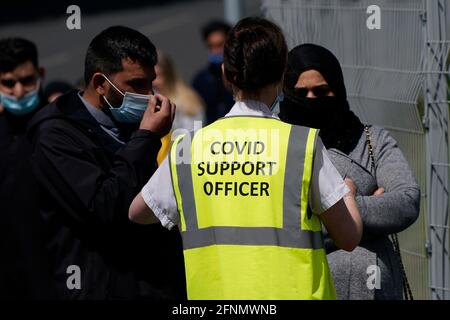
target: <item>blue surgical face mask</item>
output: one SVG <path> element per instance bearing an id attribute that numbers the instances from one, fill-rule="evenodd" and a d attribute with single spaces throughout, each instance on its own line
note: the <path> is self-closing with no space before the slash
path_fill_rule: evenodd
<path id="1" fill-rule="evenodd" d="M 208 56 L 208 61 L 212 64 L 217 65 L 221 65 L 223 62 L 223 54 L 215 54 L 209 53 Z"/>
<path id="2" fill-rule="evenodd" d="M 21 98 L 18 99 L 17 97 L 5 94 L 0 92 L 0 104 L 9 112 L 14 115 L 18 116 L 22 116 L 30 113 L 37 108 L 40 102 L 39 91 L 40 84 L 38 82 L 35 90 L 28 93 Z"/>
<path id="3" fill-rule="evenodd" d="M 280 93 L 279 93 L 272 104 L 270 108 L 270 110 L 273 114 L 278 115 L 280 112 L 280 104 L 284 99 L 284 93 L 282 92 Z"/>
<path id="4" fill-rule="evenodd" d="M 109 106 L 114 119 L 121 123 L 139 123 L 141 120 L 146 109 L 147 108 L 150 96 L 146 95 L 128 92 L 124 93 L 115 86 L 107 77 L 103 75 L 113 88 L 120 93 L 124 97 L 121 106 L 116 108 L 111 105 L 105 96 L 103 96 L 104 99 Z"/>

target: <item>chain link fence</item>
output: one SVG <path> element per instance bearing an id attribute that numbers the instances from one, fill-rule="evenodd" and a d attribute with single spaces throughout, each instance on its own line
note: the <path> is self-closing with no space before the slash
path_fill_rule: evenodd
<path id="1" fill-rule="evenodd" d="M 449 198 L 448 191 L 449 169 L 448 129 L 449 95 L 450 3 L 444 0 L 370 0 L 264 0 L 262 4 L 263 14 L 281 26 L 284 31 L 290 48 L 302 43 L 316 43 L 326 47 L 336 54 L 342 65 L 350 104 L 353 110 L 364 122 L 386 127 L 398 142 L 410 165 L 420 186 L 422 194 L 420 215 L 416 223 L 399 235 L 401 251 L 407 273 L 415 299 L 450 299 L 449 216 Z M 366 23 L 372 13 L 368 8 L 374 4 L 380 8 L 380 29 L 370 29 Z"/>

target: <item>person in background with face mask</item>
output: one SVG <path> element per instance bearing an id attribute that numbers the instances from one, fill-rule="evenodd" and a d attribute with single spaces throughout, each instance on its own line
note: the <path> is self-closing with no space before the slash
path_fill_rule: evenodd
<path id="1" fill-rule="evenodd" d="M 161 144 L 160 139 L 170 131 L 176 106 L 160 94 L 153 95 L 152 85 L 157 61 L 156 49 L 149 39 L 135 30 L 120 26 L 114 26 L 103 31 L 92 40 L 87 51 L 85 61 L 85 91 L 72 91 L 61 96 L 34 117 L 30 123 L 28 133 L 33 146 L 32 162 L 33 172 L 38 182 L 42 202 L 40 212 L 45 222 L 48 236 L 47 243 L 52 263 L 52 270 L 58 299 L 181 299 L 185 296 L 183 263 L 180 235 L 176 232 L 170 232 L 159 225 L 144 227 L 131 223 L 128 219 L 128 209 L 132 200 L 157 168 L 156 157 Z"/>
<path id="2" fill-rule="evenodd" d="M 281 105 L 280 118 L 286 122 L 320 129 L 320 135 L 333 163 L 347 183 L 357 194 L 356 198 L 364 226 L 363 238 L 358 248 L 350 253 L 338 249 L 327 235 L 326 242 L 329 262 L 339 299 L 402 299 L 402 268 L 400 260 L 388 236 L 403 231 L 417 219 L 419 212 L 420 190 L 402 153 L 388 131 L 380 127 L 363 124 L 357 116 L 351 111 L 349 106 L 342 72 L 339 62 L 329 50 L 315 44 L 304 44 L 296 47 L 289 52 L 284 88 L 285 98 Z M 367 285 L 368 279 L 367 268 L 371 266 L 378 266 L 381 270 L 376 275 L 380 281 L 378 286 L 375 290 Z M 395 235 L 392 242 L 397 242 Z"/>
<path id="3" fill-rule="evenodd" d="M 223 62 L 223 50 L 226 37 L 230 29 L 229 25 L 220 21 L 211 21 L 202 28 L 202 35 L 208 51 L 208 65 L 197 73 L 194 78 L 192 84 L 194 88 L 202 98 L 206 105 L 206 121 L 205 125 L 209 124 L 222 117 L 230 110 L 234 103 L 231 92 L 226 88 L 222 79 L 222 75 L 221 66 Z"/>
<path id="4" fill-rule="evenodd" d="M 41 85 L 45 70 L 39 66 L 37 49 L 34 43 L 22 38 L 6 38 L 0 40 L 0 216 L 0 250 L 1 254 L 0 271 L 0 298 L 15 299 L 24 299 L 47 298 L 49 294 L 45 269 L 46 261 L 40 236 L 42 231 L 41 221 L 39 220 L 36 190 L 31 172 L 30 161 L 31 148 L 26 138 L 26 128 L 32 116 L 45 104 L 41 92 Z"/>
<path id="5" fill-rule="evenodd" d="M 29 120 L 34 113 L 45 103 L 42 98 L 41 86 L 44 75 L 44 69 L 38 66 L 37 57 L 37 49 L 35 45 L 28 40 L 20 38 L 7 38 L 0 40 L 1 57 L 0 72 L 0 104 L 2 108 L 8 112 L 4 115 L 12 115 Z"/>

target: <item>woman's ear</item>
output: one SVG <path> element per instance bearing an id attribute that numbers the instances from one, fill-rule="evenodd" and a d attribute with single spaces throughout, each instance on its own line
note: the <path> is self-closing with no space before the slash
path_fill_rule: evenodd
<path id="1" fill-rule="evenodd" d="M 235 100 L 238 93 L 239 89 L 233 85 L 233 83 L 228 80 L 225 74 L 224 67 L 224 63 L 221 64 L 222 76 L 222 81 L 226 89 L 228 89 L 232 93 L 234 101 Z"/>
<path id="2" fill-rule="evenodd" d="M 224 65 L 223 62 L 221 66 L 222 74 L 222 81 L 224 85 L 228 90 L 233 91 L 233 86 L 231 82 L 227 80 L 224 69 Z"/>

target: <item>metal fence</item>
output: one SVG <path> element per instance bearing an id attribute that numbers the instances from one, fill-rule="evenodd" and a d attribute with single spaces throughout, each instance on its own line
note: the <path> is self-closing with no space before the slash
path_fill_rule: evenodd
<path id="1" fill-rule="evenodd" d="M 448 128 L 449 112 L 449 92 L 450 4 L 443 0 L 296 0 L 265 0 L 262 4 L 263 13 L 282 27 L 290 48 L 298 44 L 309 42 L 323 45 L 335 53 L 342 65 L 351 107 L 364 122 L 380 125 L 388 129 L 394 137 L 408 160 L 422 191 L 421 211 L 418 221 L 399 235 L 402 254 L 407 274 L 413 290 L 414 297 L 418 299 L 450 299 L 449 216 L 449 197 L 448 192 L 449 170 Z M 372 13 L 366 11 L 371 4 L 380 7 L 380 29 L 369 29 L 366 24 Z"/>

